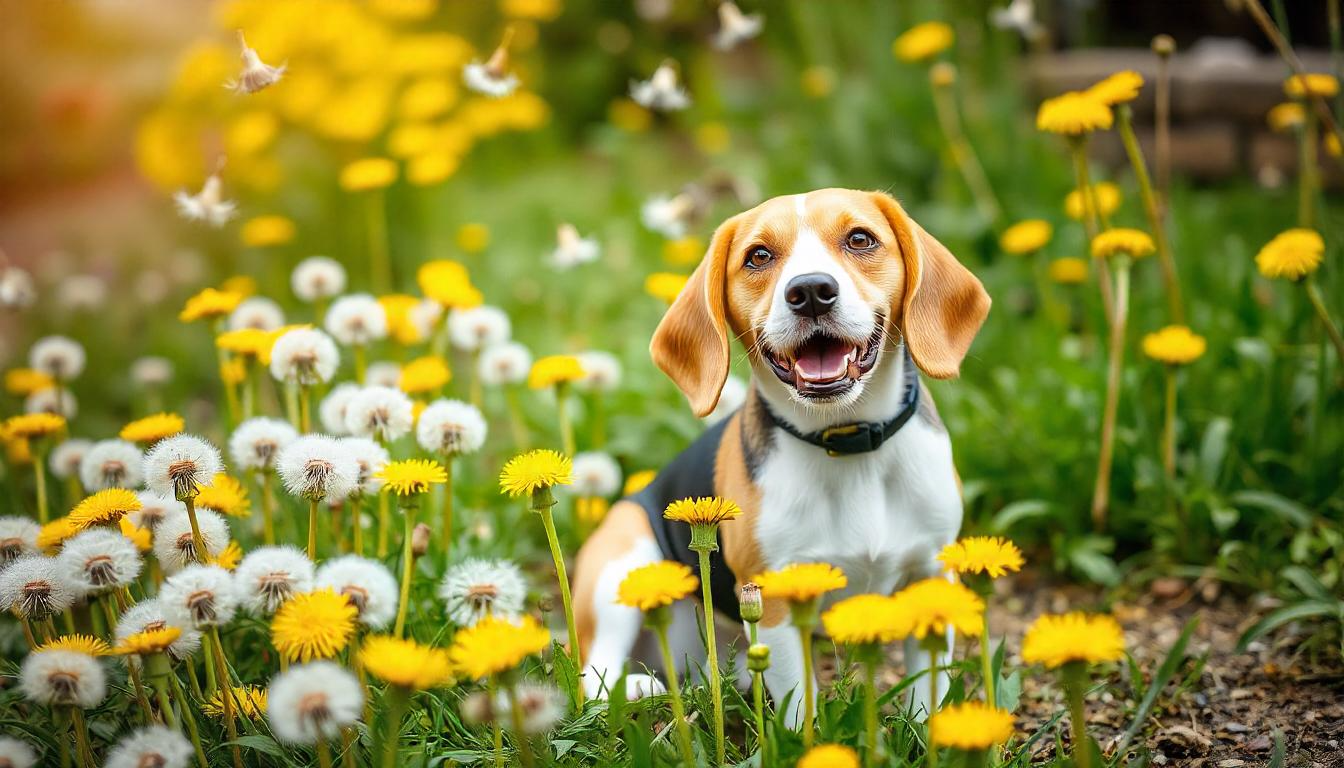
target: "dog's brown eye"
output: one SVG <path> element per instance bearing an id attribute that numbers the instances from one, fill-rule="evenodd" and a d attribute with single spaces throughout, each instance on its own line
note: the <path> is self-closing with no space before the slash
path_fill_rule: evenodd
<path id="1" fill-rule="evenodd" d="M 748 252 L 747 257 L 746 266 L 751 269 L 760 269 L 769 265 L 774 259 L 773 253 L 768 249 L 762 246 L 758 246 L 753 248 Z"/>
<path id="2" fill-rule="evenodd" d="M 846 242 L 847 247 L 851 250 L 860 251 L 871 249 L 877 244 L 875 238 L 867 232 L 860 229 L 856 229 L 848 234 Z"/>

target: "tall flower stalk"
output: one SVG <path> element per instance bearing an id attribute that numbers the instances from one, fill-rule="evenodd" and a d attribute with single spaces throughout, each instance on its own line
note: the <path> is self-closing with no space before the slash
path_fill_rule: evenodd
<path id="1" fill-rule="evenodd" d="M 1194 361 L 1204 354 L 1206 347 L 1206 339 L 1193 333 L 1186 326 L 1172 325 L 1145 336 L 1142 343 L 1142 349 L 1146 356 L 1164 364 L 1164 416 L 1161 453 L 1164 472 L 1169 485 L 1174 482 L 1176 471 L 1176 425 L 1177 379 L 1180 368 Z"/>
<path id="2" fill-rule="evenodd" d="M 953 162 L 971 192 L 978 210 L 983 218 L 992 225 L 1000 218 L 1001 208 L 978 157 L 964 132 L 956 102 L 955 86 L 956 82 L 956 67 L 949 63 L 941 62 L 931 66 L 929 75 L 936 115 Z"/>
<path id="3" fill-rule="evenodd" d="M 879 744 L 880 731 L 876 684 L 877 671 L 884 659 L 883 646 L 901 637 L 904 629 L 895 598 L 883 595 L 864 594 L 852 597 L 838 603 L 823 614 L 822 621 L 827 634 L 838 644 L 850 647 L 863 670 L 865 740 L 864 761 L 867 766 L 879 766 L 881 759 Z"/>
<path id="4" fill-rule="evenodd" d="M 1091 664 L 1121 660 L 1124 656 L 1124 644 L 1120 627 L 1114 619 L 1106 615 L 1090 616 L 1080 613 L 1061 615 L 1043 615 L 1029 627 L 1023 641 L 1022 658 L 1028 664 L 1040 663 L 1050 669 L 1059 669 L 1070 714 L 1072 755 L 1075 765 L 1081 768 L 1092 768 L 1090 740 L 1086 728 L 1084 696 L 1087 684 L 1087 667 Z"/>
<path id="5" fill-rule="evenodd" d="M 394 626 L 394 636 L 404 637 L 410 599 L 411 585 L 414 573 L 413 533 L 416 525 L 416 512 L 423 504 L 428 493 L 433 486 L 445 483 L 449 477 L 442 465 L 430 460 L 419 459 L 388 462 L 376 473 L 376 477 L 383 481 L 382 492 L 395 494 L 401 507 L 404 523 L 401 582 L 398 610 Z"/>
<path id="6" fill-rule="evenodd" d="M 1018 571 L 1024 563 L 1022 553 L 1015 544 L 1001 537 L 974 536 L 961 539 L 943 548 L 937 557 L 946 570 L 957 574 L 964 579 L 974 579 L 979 581 L 977 592 L 985 602 L 980 631 L 980 655 L 982 680 L 986 703 L 991 707 L 997 707 L 996 678 L 992 662 L 994 655 L 989 620 L 988 598 L 992 592 L 992 581 L 1009 573 Z"/>
<path id="7" fill-rule="evenodd" d="M 1118 130 L 1137 181 L 1145 213 L 1155 242 L 1168 305 L 1168 313 L 1174 323 L 1184 323 L 1185 315 L 1179 279 L 1160 201 L 1151 181 L 1144 156 L 1133 127 L 1132 109 L 1129 103 L 1120 103 L 1116 111 Z"/>

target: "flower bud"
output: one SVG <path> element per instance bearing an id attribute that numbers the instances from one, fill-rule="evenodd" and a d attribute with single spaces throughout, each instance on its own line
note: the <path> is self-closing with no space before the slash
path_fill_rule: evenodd
<path id="1" fill-rule="evenodd" d="M 766 671 L 770 665 L 770 651 L 769 646 L 759 643 L 749 646 L 747 653 L 747 665 L 749 670 L 753 673 L 760 673 Z"/>
<path id="2" fill-rule="evenodd" d="M 935 87 L 949 87 L 954 84 L 956 77 L 956 69 L 954 65 L 946 62 L 939 62 L 929 69 L 930 81 Z"/>
<path id="3" fill-rule="evenodd" d="M 756 623 L 760 621 L 763 615 L 763 605 L 760 587 L 752 582 L 747 582 L 740 587 L 739 600 L 739 611 L 743 620 L 749 623 Z"/>
<path id="4" fill-rule="evenodd" d="M 423 556 L 427 553 L 431 539 L 431 529 L 426 523 L 419 523 L 414 528 L 411 535 L 411 553 L 413 558 L 417 559 Z"/>
<path id="5" fill-rule="evenodd" d="M 1164 34 L 1159 34 L 1153 38 L 1151 45 L 1153 52 L 1160 56 L 1169 56 L 1174 53 L 1176 46 L 1174 39 L 1170 35 Z"/>

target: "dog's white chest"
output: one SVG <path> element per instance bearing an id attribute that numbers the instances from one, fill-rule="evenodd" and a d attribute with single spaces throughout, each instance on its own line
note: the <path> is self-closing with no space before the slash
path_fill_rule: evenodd
<path id="1" fill-rule="evenodd" d="M 936 556 L 941 548 L 955 539 L 961 523 L 962 509 L 947 434 L 916 417 L 876 452 L 845 457 L 829 457 L 822 451 L 776 429 L 774 447 L 760 471 L 761 509 L 756 532 L 766 563 L 772 570 L 794 562 L 826 562 L 844 570 L 850 584 L 843 594 L 888 593 L 909 581 L 930 575 L 937 570 Z"/>

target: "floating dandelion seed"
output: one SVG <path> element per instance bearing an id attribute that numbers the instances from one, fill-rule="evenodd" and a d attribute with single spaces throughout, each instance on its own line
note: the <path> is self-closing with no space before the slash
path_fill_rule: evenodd
<path id="1" fill-rule="evenodd" d="M 473 61 L 463 68 L 463 80 L 469 89 L 482 94 L 498 98 L 510 95 L 519 86 L 519 81 L 509 70 L 509 56 L 508 47 L 513 35 L 512 27 L 506 29 L 500 43 L 488 59 L 483 63 L 478 60 Z"/>
<path id="2" fill-rule="evenodd" d="M 631 98 L 639 105 L 654 111 L 676 111 L 684 109 L 690 105 L 689 95 L 680 84 L 675 63 L 671 61 L 663 61 L 647 81 L 631 81 L 630 92 Z"/>
<path id="3" fill-rule="evenodd" d="M 255 50 L 248 46 L 242 30 L 238 34 L 243 69 L 238 79 L 227 83 L 226 87 L 239 93 L 252 94 L 268 87 L 279 81 L 284 74 L 287 65 L 272 66 L 265 64 Z"/>
<path id="4" fill-rule="evenodd" d="M 740 43 L 758 36 L 763 25 L 763 18 L 761 14 L 744 14 L 736 4 L 730 0 L 719 3 L 718 12 L 720 27 L 714 38 L 714 46 L 720 50 L 730 50 Z"/>
<path id="5" fill-rule="evenodd" d="M 578 265 L 597 261 L 600 255 L 600 246 L 594 238 L 583 238 L 576 227 L 565 222 L 557 227 L 556 248 L 550 253 L 550 263 L 559 270 L 567 270 Z"/>
<path id="6" fill-rule="evenodd" d="M 172 197 L 180 215 L 191 221 L 202 221 L 216 228 L 221 227 L 236 215 L 236 203 L 224 199 L 219 171 L 223 164 L 222 158 L 218 168 L 206 178 L 199 192 L 193 195 L 184 190 L 180 190 Z"/>

